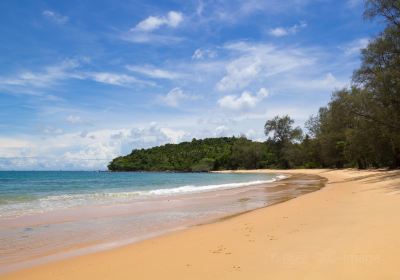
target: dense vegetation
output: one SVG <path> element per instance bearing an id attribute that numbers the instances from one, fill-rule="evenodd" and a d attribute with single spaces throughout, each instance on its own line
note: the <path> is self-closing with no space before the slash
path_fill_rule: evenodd
<path id="1" fill-rule="evenodd" d="M 253 168 L 262 168 L 268 166 L 267 160 L 271 158 L 266 145 L 243 138 L 238 138 L 234 137 L 228 138 L 212 138 L 201 140 L 194 139 L 190 142 L 185 142 L 178 144 L 169 144 L 162 146 L 149 149 L 133 150 L 131 154 L 123 157 L 119 157 L 113 160 L 108 167 L 111 171 L 137 171 L 141 170 L 148 171 L 192 171 L 197 172 L 224 169 Z"/>
<path id="2" fill-rule="evenodd" d="M 320 109 L 317 115 L 311 117 L 305 124 L 306 134 L 298 127 L 293 127 L 293 120 L 288 116 L 278 116 L 266 122 L 264 130 L 268 139 L 265 143 L 253 142 L 244 138 L 220 138 L 196 140 L 175 145 L 167 145 L 146 150 L 134 150 L 130 155 L 114 159 L 109 166 L 109 170 L 160 170 L 203 171 L 223 169 L 252 168 L 337 167 L 335 168 L 350 167 L 366 168 L 371 167 L 383 167 L 400 168 L 400 0 L 367 0 L 365 14 L 366 19 L 383 18 L 387 27 L 361 52 L 362 62 L 361 67 L 354 74 L 351 88 L 346 88 L 334 92 L 328 105 Z"/>
<path id="3" fill-rule="evenodd" d="M 315 155 L 311 160 L 319 166 L 336 167 L 355 166 L 360 168 L 375 167 L 389 167 L 396 168 L 400 167 L 400 0 L 367 0 L 366 4 L 365 17 L 369 19 L 378 17 L 386 22 L 385 30 L 373 40 L 369 44 L 361 53 L 362 61 L 361 67 L 354 72 L 352 88 L 339 90 L 334 93 L 330 103 L 325 107 L 320 109 L 318 114 L 310 119 L 307 124 L 311 138 L 301 144 L 299 148 L 305 149 L 309 155 Z"/>

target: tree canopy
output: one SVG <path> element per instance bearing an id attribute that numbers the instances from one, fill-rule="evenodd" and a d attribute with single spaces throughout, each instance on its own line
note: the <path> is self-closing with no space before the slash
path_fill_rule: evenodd
<path id="1" fill-rule="evenodd" d="M 114 171 L 171 171 L 194 172 L 201 172 L 213 170 L 246 168 L 244 169 L 250 169 L 267 167 L 270 157 L 268 147 L 262 143 L 258 142 L 254 142 L 243 137 L 223 137 L 219 138 L 210 138 L 202 140 L 193 139 L 191 142 L 185 142 L 178 144 L 169 144 L 148 149 L 134 150 L 129 155 L 116 158 L 109 164 L 108 169 Z"/>

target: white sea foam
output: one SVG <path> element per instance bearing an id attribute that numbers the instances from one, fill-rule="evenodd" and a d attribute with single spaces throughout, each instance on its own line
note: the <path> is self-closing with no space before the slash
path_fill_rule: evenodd
<path id="1" fill-rule="evenodd" d="M 269 180 L 258 180 L 245 182 L 217 184 L 197 186 L 193 185 L 188 185 L 170 188 L 164 188 L 149 190 L 138 190 L 121 192 L 107 192 L 87 193 L 73 194 L 51 195 L 27 202 L 4 205 L 0 206 L 0 217 L 15 216 L 19 216 L 28 214 L 41 213 L 59 209 L 63 209 L 89 205 L 106 205 L 118 203 L 128 203 L 140 198 L 163 196 L 170 196 L 182 194 L 198 193 L 207 192 L 253 186 L 271 183 L 287 178 L 285 175 L 278 175 Z"/>
<path id="2" fill-rule="evenodd" d="M 273 179 L 269 180 L 260 180 L 247 182 L 237 183 L 218 184 L 214 185 L 195 186 L 191 185 L 183 186 L 174 188 L 164 189 L 158 189 L 154 190 L 146 191 L 140 194 L 147 195 L 169 195 L 185 193 L 197 193 L 201 192 L 212 191 L 237 188 L 250 186 L 263 184 L 275 182 L 277 179 Z"/>

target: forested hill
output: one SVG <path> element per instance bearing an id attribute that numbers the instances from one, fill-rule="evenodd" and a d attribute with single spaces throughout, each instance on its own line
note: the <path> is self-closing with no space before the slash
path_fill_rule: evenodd
<path id="1" fill-rule="evenodd" d="M 269 164 L 268 159 L 272 158 L 268 152 L 266 143 L 254 142 L 245 138 L 227 137 L 221 138 L 211 138 L 200 140 L 193 139 L 191 142 L 185 142 L 178 144 L 169 144 L 148 149 L 134 150 L 129 155 L 116 158 L 109 164 L 108 168 L 112 171 L 174 171 L 197 172 L 215 170 L 245 168 L 260 168 L 265 167 Z"/>

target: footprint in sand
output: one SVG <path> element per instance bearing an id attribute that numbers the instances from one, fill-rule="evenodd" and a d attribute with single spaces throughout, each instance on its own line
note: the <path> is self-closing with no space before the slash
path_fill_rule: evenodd
<path id="1" fill-rule="evenodd" d="M 241 267 L 238 265 L 233 265 L 232 268 L 236 271 L 240 271 Z"/>
<path id="2" fill-rule="evenodd" d="M 267 238 L 272 241 L 273 240 L 277 240 L 279 239 L 275 237 L 275 236 L 267 234 Z"/>
<path id="3" fill-rule="evenodd" d="M 210 250 L 210 253 L 215 254 L 222 254 L 229 255 L 232 253 L 226 250 L 228 249 L 222 245 L 221 245 L 215 250 Z"/>

